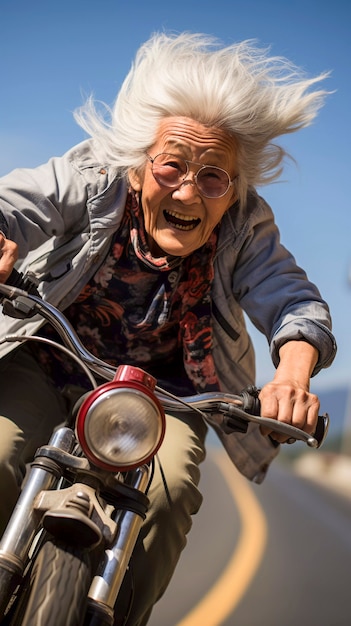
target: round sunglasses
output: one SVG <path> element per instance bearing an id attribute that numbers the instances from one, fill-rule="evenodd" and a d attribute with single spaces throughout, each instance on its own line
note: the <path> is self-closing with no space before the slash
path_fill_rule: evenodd
<path id="1" fill-rule="evenodd" d="M 162 186 L 171 188 L 175 188 L 181 185 L 187 177 L 189 170 L 189 165 L 196 165 L 200 167 L 194 177 L 195 183 L 201 195 L 207 198 L 219 198 L 225 195 L 230 187 L 234 184 L 235 178 L 231 179 L 227 171 L 217 166 L 203 165 L 187 160 L 175 155 L 167 153 L 160 153 L 153 158 L 149 154 L 145 154 L 151 163 L 152 173 L 156 181 Z"/>

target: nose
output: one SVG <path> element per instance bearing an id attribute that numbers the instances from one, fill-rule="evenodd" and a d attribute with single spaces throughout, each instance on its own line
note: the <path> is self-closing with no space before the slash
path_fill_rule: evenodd
<path id="1" fill-rule="evenodd" d="M 193 204 L 194 202 L 201 203 L 202 199 L 198 189 L 195 181 L 194 174 L 190 172 L 188 172 L 187 176 L 181 183 L 173 192 L 173 198 L 179 200 L 185 204 Z"/>

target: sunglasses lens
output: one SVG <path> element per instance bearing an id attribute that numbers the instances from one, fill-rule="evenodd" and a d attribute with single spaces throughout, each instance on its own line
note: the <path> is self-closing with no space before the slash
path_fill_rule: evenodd
<path id="1" fill-rule="evenodd" d="M 196 181 L 200 192 L 205 196 L 209 198 L 214 198 L 223 196 L 228 189 L 230 182 L 229 175 L 223 170 L 219 168 L 208 166 L 206 166 L 199 170 Z"/>
<path id="2" fill-rule="evenodd" d="M 188 171 L 187 162 L 183 159 L 172 154 L 162 153 L 155 157 L 152 164 L 152 174 L 159 184 L 167 187 L 174 188 L 180 185 L 186 176 Z M 208 198 L 217 198 L 223 196 L 227 191 L 230 185 L 230 179 L 228 173 L 220 168 L 212 166 L 205 166 L 200 168 L 195 178 L 196 184 L 201 194 Z"/>
<path id="3" fill-rule="evenodd" d="M 184 160 L 173 155 L 167 154 L 159 154 L 153 161 L 152 171 L 155 178 L 160 184 L 169 187 L 176 187 L 180 185 L 187 172 L 187 166 Z"/>

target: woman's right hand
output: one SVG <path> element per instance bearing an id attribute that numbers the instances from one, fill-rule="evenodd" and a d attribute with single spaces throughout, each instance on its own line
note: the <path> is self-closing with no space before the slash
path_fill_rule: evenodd
<path id="1" fill-rule="evenodd" d="M 0 283 L 5 283 L 7 279 L 10 275 L 15 263 L 18 258 L 18 247 L 16 243 L 6 238 L 3 232 L 0 230 Z"/>

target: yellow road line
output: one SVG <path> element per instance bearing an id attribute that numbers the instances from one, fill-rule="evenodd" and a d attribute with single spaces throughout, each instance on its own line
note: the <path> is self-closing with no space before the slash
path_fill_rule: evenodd
<path id="1" fill-rule="evenodd" d="M 219 626 L 233 611 L 245 593 L 261 561 L 267 540 L 267 522 L 261 507 L 248 481 L 236 471 L 226 453 L 222 451 L 213 451 L 212 456 L 222 473 L 226 481 L 238 508 L 241 524 L 241 531 L 235 551 L 222 574 L 215 584 L 207 594 L 184 619 L 179 622 L 176 626 Z"/>

